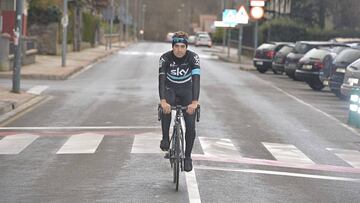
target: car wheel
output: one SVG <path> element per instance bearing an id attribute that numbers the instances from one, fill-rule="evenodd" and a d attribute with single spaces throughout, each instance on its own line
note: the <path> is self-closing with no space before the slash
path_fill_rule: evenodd
<path id="1" fill-rule="evenodd" d="M 320 82 L 310 82 L 308 83 L 311 88 L 316 91 L 321 91 L 324 87 L 324 85 Z"/>
<path id="2" fill-rule="evenodd" d="M 273 73 L 278 75 L 282 75 L 283 73 L 283 71 L 279 71 L 274 69 L 272 69 Z"/>
<path id="3" fill-rule="evenodd" d="M 340 90 L 331 90 L 339 99 L 344 101 L 349 100 L 349 97 L 345 95 L 342 94 Z"/>
<path id="4" fill-rule="evenodd" d="M 256 66 L 257 71 L 261 73 L 265 73 L 268 69 L 268 68 L 261 66 Z"/>

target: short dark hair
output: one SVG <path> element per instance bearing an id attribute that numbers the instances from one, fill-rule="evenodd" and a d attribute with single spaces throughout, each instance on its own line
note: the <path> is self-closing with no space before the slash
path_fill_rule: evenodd
<path id="1" fill-rule="evenodd" d="M 173 37 L 181 38 L 188 39 L 188 33 L 187 33 L 183 31 L 178 31 L 174 33 Z"/>

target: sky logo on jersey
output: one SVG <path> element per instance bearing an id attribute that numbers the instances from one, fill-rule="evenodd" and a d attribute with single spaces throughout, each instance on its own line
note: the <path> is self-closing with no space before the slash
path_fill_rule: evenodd
<path id="1" fill-rule="evenodd" d="M 171 70 L 171 75 L 178 76 L 183 76 L 187 74 L 189 70 L 189 68 L 185 69 L 187 70 L 183 69 L 180 70 L 179 66 L 177 69 L 173 70 Z"/>

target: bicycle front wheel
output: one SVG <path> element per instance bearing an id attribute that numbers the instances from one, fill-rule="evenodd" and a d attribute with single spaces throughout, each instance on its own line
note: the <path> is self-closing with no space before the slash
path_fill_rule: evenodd
<path id="1" fill-rule="evenodd" d="M 175 163 L 174 167 L 175 173 L 175 177 L 176 191 L 178 191 L 179 183 L 180 166 L 181 157 L 180 156 L 181 153 L 179 152 L 181 151 L 180 144 L 180 135 L 178 134 L 179 130 L 178 128 L 176 132 L 175 143 L 175 158 L 174 163 Z M 176 127 L 179 128 L 179 127 L 180 126 Z"/>

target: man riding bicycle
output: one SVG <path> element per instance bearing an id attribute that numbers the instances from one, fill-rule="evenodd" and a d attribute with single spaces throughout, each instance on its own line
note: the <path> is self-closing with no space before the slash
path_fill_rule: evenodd
<path id="1" fill-rule="evenodd" d="M 188 45 L 188 35 L 186 32 L 178 31 L 173 35 L 172 42 L 172 50 L 165 53 L 160 57 L 159 66 L 159 89 L 160 103 L 163 113 L 161 122 L 162 126 L 162 139 L 160 143 L 160 148 L 164 151 L 168 151 L 170 143 L 169 138 L 169 131 L 171 120 L 171 106 L 180 105 L 187 106 L 187 110 L 184 113 L 184 117 L 186 129 L 185 136 L 186 146 L 184 164 L 184 170 L 188 172 L 192 170 L 192 164 L 191 153 L 195 138 L 196 133 L 195 128 L 195 111 L 198 105 L 198 102 L 200 90 L 200 60 L 197 54 L 187 49 Z"/>

